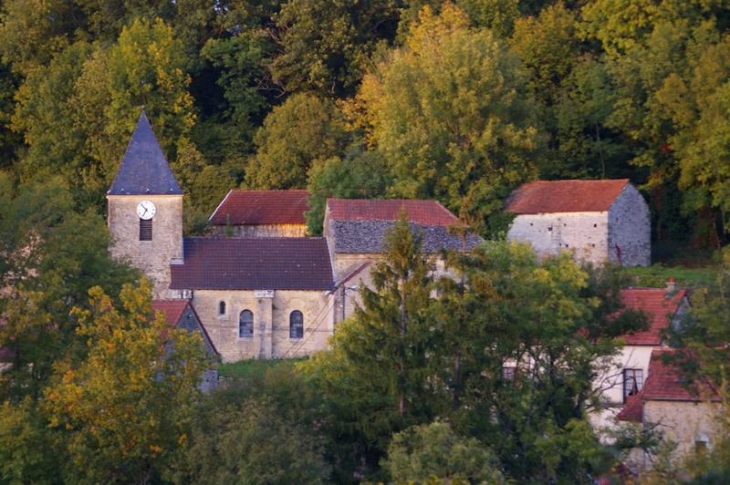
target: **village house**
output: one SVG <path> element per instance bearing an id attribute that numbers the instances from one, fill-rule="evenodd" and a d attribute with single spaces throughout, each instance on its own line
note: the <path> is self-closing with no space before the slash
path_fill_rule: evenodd
<path id="1" fill-rule="evenodd" d="M 507 201 L 506 210 L 516 215 L 506 236 L 510 240 L 530 243 L 537 254 L 542 257 L 554 255 L 562 251 L 572 252 L 576 260 L 600 264 L 609 262 L 627 266 L 647 266 L 651 263 L 650 220 L 649 208 L 638 190 L 626 179 L 614 180 L 580 180 L 538 181 L 525 184 L 516 190 Z"/>
<path id="2" fill-rule="evenodd" d="M 654 349 L 651 354 L 648 371 L 649 375 L 641 391 L 630 397 L 626 405 L 618 416 L 619 420 L 633 423 L 645 429 L 650 428 L 664 439 L 676 445 L 672 453 L 672 459 L 679 462 L 695 453 L 703 453 L 724 437 L 726 429 L 722 424 L 724 412 L 720 397 L 715 388 L 708 380 L 702 378 L 694 382 L 689 382 L 684 376 L 682 370 L 670 359 L 675 356 L 677 351 L 673 349 Z M 652 458 L 642 450 L 636 449 L 629 455 L 626 464 L 636 472 L 653 468 Z"/>
<path id="3" fill-rule="evenodd" d="M 623 335 L 623 346 L 608 368 L 594 380 L 594 386 L 601 394 L 601 409 L 591 419 L 598 429 L 613 426 L 615 417 L 620 413 L 630 397 L 639 393 L 642 389 L 650 373 L 650 363 L 652 352 L 667 347 L 662 335 L 669 327 L 678 328 L 689 309 L 687 289 L 677 288 L 673 280 L 669 280 L 666 288 L 628 288 L 621 290 L 620 297 L 626 309 L 643 313 L 647 321 L 648 329 Z"/>
<path id="4" fill-rule="evenodd" d="M 285 358 L 303 356 L 324 349 L 337 324 L 352 313 L 360 284 L 369 284 L 370 265 L 382 255 L 384 235 L 403 213 L 422 238 L 424 250 L 435 255 L 440 249 L 470 249 L 480 242 L 455 216 L 435 201 L 386 200 L 370 201 L 329 199 L 327 205 L 323 237 L 304 237 L 305 191 L 230 191 L 211 217 L 214 236 L 184 238 L 182 231 L 182 192 L 161 150 L 146 116 L 142 114 L 108 194 L 108 223 L 113 240 L 112 255 L 141 269 L 153 282 L 155 299 L 159 301 L 187 301 L 203 332 L 225 363 L 251 358 Z"/>

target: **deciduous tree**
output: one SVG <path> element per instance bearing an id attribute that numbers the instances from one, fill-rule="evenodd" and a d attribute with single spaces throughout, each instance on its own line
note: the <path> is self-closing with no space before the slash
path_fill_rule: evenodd
<path id="1" fill-rule="evenodd" d="M 57 362 L 55 366 L 55 381 L 44 393 L 44 407 L 51 427 L 56 433 L 59 447 L 68 460 L 63 466 L 64 480 L 76 483 L 144 483 L 165 473 L 180 444 L 186 440 L 189 432 L 190 412 L 198 397 L 197 383 L 208 364 L 199 335 L 170 327 L 162 314 L 152 316 L 150 286 L 144 279 L 138 289 L 129 284 L 122 290 L 120 307 L 116 307 L 110 298 L 98 286 L 89 290 L 91 310 L 77 308 L 74 313 L 79 319 L 78 336 L 87 339 L 88 355 L 78 362 L 71 359 Z"/>
<path id="2" fill-rule="evenodd" d="M 421 13 L 418 24 L 411 27 L 405 46 L 387 53 L 365 77 L 357 98 L 369 140 L 386 157 L 395 180 L 391 194 L 408 198 L 436 198 L 471 222 L 483 222 L 485 217 L 502 208 L 502 199 L 517 185 L 535 175 L 534 157 L 539 144 L 533 109 L 524 94 L 525 78 L 517 60 L 490 31 L 471 28 L 467 14 L 448 3 L 437 17 L 426 7 Z"/>

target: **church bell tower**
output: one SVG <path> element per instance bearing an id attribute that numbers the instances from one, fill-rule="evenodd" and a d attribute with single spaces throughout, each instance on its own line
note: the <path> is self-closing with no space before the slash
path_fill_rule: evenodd
<path id="1" fill-rule="evenodd" d="M 174 261 L 181 261 L 183 257 L 183 193 L 172 172 L 144 112 L 140 116 L 113 183 L 107 194 L 108 208 L 108 223 L 112 238 L 111 254 L 115 258 L 128 261 L 135 267 L 143 271 L 153 284 L 155 298 L 165 298 L 170 282 L 170 264 Z"/>

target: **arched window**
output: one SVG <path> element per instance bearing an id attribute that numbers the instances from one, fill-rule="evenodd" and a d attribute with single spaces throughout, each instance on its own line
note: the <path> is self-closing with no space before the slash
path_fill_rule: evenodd
<path id="1" fill-rule="evenodd" d="M 240 313 L 239 322 L 239 338 L 253 338 L 253 313 L 249 310 L 244 310 Z"/>
<path id="2" fill-rule="evenodd" d="M 303 315 L 301 311 L 296 310 L 291 312 L 290 317 L 290 338 L 295 339 L 301 339 L 303 336 Z"/>
<path id="3" fill-rule="evenodd" d="M 218 314 L 219 316 L 223 316 L 226 315 L 226 302 L 224 301 L 220 301 L 218 305 Z"/>

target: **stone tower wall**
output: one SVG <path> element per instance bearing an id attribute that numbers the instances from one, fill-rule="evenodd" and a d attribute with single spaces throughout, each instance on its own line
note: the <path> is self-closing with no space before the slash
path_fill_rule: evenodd
<path id="1" fill-rule="evenodd" d="M 170 280 L 170 262 L 183 260 L 183 195 L 108 195 L 108 223 L 113 240 L 110 254 L 116 259 L 127 260 L 135 267 L 141 270 L 154 283 L 154 298 L 166 298 Z M 144 200 L 152 201 L 158 210 L 152 220 L 152 241 L 139 241 L 139 232 L 140 220 L 136 211 L 138 203 Z"/>

